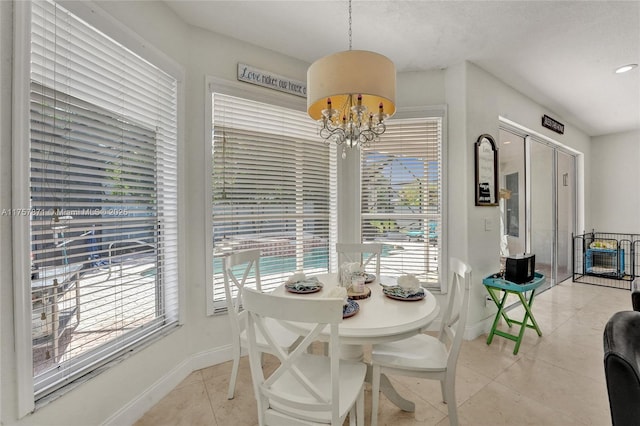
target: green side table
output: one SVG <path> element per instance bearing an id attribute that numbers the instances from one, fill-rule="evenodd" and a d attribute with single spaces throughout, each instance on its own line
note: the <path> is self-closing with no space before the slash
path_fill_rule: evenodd
<path id="1" fill-rule="evenodd" d="M 483 279 L 483 284 L 486 288 L 491 298 L 498 308 L 491 330 L 487 339 L 487 345 L 491 344 L 495 334 L 499 336 L 515 341 L 514 356 L 518 353 L 526 328 L 534 328 L 539 336 L 543 336 L 532 312 L 532 306 L 537 288 L 545 282 L 545 276 L 539 273 L 535 273 L 532 281 L 521 284 L 514 283 L 499 277 L 492 275 Z M 505 309 L 506 300 L 509 294 L 516 294 L 525 310 L 525 314 L 523 320 L 519 321 L 509 318 Z M 519 325 L 520 329 L 517 335 L 498 330 L 497 327 L 500 317 L 503 317 L 510 329 L 513 324 Z M 529 298 L 525 297 L 527 291 L 531 291 Z M 502 297 L 500 297 L 500 292 L 503 292 Z"/>

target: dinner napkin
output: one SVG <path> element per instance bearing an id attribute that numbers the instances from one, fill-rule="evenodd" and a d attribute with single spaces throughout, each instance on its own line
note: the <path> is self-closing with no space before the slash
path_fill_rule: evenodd
<path id="1" fill-rule="evenodd" d="M 398 286 L 405 290 L 417 290 L 421 288 L 420 283 L 416 276 L 412 274 L 406 274 L 398 277 L 397 282 Z"/>
<path id="2" fill-rule="evenodd" d="M 307 277 L 304 281 L 300 281 L 292 283 L 286 283 L 285 286 L 286 288 L 295 292 L 306 292 L 317 289 L 323 287 L 323 284 L 315 277 Z"/>
<path id="3" fill-rule="evenodd" d="M 285 284 L 292 284 L 304 281 L 306 280 L 306 275 L 302 272 L 296 272 L 286 280 Z"/>
<path id="4" fill-rule="evenodd" d="M 384 287 L 383 292 L 388 295 L 409 299 L 417 297 L 423 297 L 425 294 L 424 290 L 422 287 L 415 289 L 404 289 L 398 286 L 393 287 Z"/>

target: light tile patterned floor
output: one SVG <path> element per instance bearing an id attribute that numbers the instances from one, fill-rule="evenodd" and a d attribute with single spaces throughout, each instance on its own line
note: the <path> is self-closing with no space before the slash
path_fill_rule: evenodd
<path id="1" fill-rule="evenodd" d="M 602 333 L 606 322 L 614 312 L 631 309 L 630 291 L 582 284 L 567 281 L 537 296 L 533 309 L 544 335 L 539 339 L 533 330 L 528 330 L 518 355 L 512 355 L 513 342 L 496 336 L 491 346 L 486 346 L 486 335 L 463 343 L 458 365 L 456 386 L 460 425 L 545 425 L 611 425 L 603 366 Z M 248 362 L 245 356 L 240 370 L 235 400 L 226 399 L 231 362 L 225 363 L 194 372 L 137 422 L 136 426 L 180 425 L 249 426 L 257 425 L 256 407 L 251 384 Z M 446 406 L 441 401 L 439 382 L 401 377 L 391 379 L 401 394 L 418 403 L 415 413 L 403 413 L 382 396 L 379 417 L 379 425 L 449 425 Z M 370 417 L 370 388 L 367 388 L 366 399 L 367 425 Z M 275 362 L 267 357 L 266 367 Z"/>

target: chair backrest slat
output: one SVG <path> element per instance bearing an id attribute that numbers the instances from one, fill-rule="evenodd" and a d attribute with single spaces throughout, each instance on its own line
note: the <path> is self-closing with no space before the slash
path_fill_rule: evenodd
<path id="1" fill-rule="evenodd" d="M 469 309 L 471 281 L 471 268 L 459 259 L 451 257 L 450 261 L 451 283 L 447 300 L 447 306 L 443 315 L 440 331 L 439 338 L 443 343 L 449 345 L 449 355 L 447 368 L 455 369 L 459 352 L 461 345 Z"/>
<path id="2" fill-rule="evenodd" d="M 381 256 L 383 244 L 379 243 L 336 243 L 336 251 L 338 254 L 339 265 L 345 262 L 359 262 L 365 268 L 373 262 L 376 276 L 379 276 L 380 272 L 380 268 Z"/>
<path id="3" fill-rule="evenodd" d="M 242 311 L 243 300 L 242 295 L 244 288 L 250 280 L 251 273 L 253 272 L 253 280 L 258 291 L 261 291 L 260 268 L 259 270 L 260 249 L 252 249 L 233 253 L 223 259 L 223 272 L 227 309 L 230 320 L 232 332 L 235 336 L 239 336 L 246 326 L 246 313 Z M 238 275 L 236 268 L 243 265 L 242 273 Z M 236 291 L 234 296 L 234 287 Z"/>

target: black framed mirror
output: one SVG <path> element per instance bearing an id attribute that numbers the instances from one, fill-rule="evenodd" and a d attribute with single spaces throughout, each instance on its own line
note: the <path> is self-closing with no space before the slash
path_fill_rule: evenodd
<path id="1" fill-rule="evenodd" d="M 489 134 L 484 134 L 479 136 L 475 144 L 475 206 L 498 206 L 498 151 L 494 139 Z"/>

